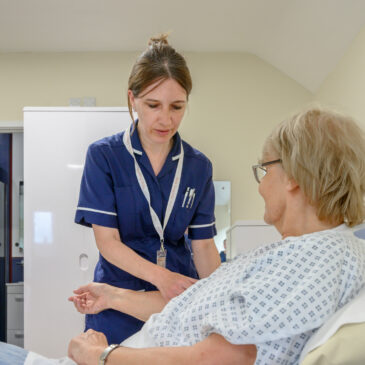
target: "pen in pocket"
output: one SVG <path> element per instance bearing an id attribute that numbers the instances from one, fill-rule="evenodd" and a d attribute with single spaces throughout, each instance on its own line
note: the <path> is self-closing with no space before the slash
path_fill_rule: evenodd
<path id="1" fill-rule="evenodd" d="M 187 203 L 186 208 L 189 208 L 190 203 L 192 199 L 193 195 L 195 191 L 195 189 L 190 189 L 189 194 L 189 198 Z"/>
<path id="2" fill-rule="evenodd" d="M 191 203 L 190 206 L 191 209 L 194 203 L 195 195 L 196 195 L 195 192 L 195 188 L 194 190 Z"/>
<path id="3" fill-rule="evenodd" d="M 186 201 L 190 188 L 191 187 L 187 187 L 187 189 L 184 195 L 183 204 L 182 202 L 182 207 L 184 207 Z"/>

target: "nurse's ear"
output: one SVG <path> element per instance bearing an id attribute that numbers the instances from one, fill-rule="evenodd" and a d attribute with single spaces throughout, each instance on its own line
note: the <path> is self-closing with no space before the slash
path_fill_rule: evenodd
<path id="1" fill-rule="evenodd" d="M 133 110 L 134 112 L 135 110 L 135 97 L 132 91 L 132 90 L 129 89 L 128 92 L 128 97 Z"/>

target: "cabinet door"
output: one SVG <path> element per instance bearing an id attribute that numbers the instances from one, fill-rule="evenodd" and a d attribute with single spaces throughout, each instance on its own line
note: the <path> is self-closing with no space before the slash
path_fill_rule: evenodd
<path id="1" fill-rule="evenodd" d="M 84 316 L 77 312 L 67 299 L 75 288 L 92 281 L 94 268 L 98 258 L 98 253 L 93 235 L 92 229 L 75 224 L 74 220 L 84 163 L 88 146 L 93 142 L 104 137 L 120 132 L 129 126 L 131 122 L 127 108 L 26 108 L 24 115 L 24 267 L 24 290 L 25 308 L 24 321 L 25 347 L 52 358 L 62 357 L 66 353 L 70 339 L 84 330 Z"/>

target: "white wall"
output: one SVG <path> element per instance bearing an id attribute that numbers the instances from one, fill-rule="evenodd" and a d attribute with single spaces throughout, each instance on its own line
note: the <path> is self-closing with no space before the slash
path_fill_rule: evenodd
<path id="1" fill-rule="evenodd" d="M 230 180 L 232 184 L 232 222 L 241 219 L 262 219 L 263 204 L 256 191 L 257 187 L 251 175 L 250 167 L 260 156 L 261 147 L 264 139 L 275 125 L 284 118 L 314 100 L 335 107 L 352 115 L 359 120 L 361 125 L 365 126 L 365 105 L 363 101 L 365 92 L 365 27 L 355 39 L 341 61 L 325 81 L 314 96 L 297 83 L 270 65 L 251 54 L 229 53 L 185 53 L 193 78 L 193 89 L 187 114 L 181 128 L 181 132 L 184 138 L 211 158 L 213 163 L 215 180 Z M 13 121 L 22 120 L 22 106 L 66 106 L 70 97 L 95 96 L 97 106 L 126 106 L 126 97 L 127 79 L 137 53 L 16 53 L 0 54 L 0 120 Z"/>
<path id="2" fill-rule="evenodd" d="M 357 119 L 360 125 L 365 129 L 365 26 L 352 43 L 346 53 L 337 66 L 325 80 L 316 94 L 315 98 L 322 103 L 332 106 L 347 113 Z"/>
<path id="3" fill-rule="evenodd" d="M 260 156 L 263 141 L 275 124 L 312 100 L 313 95 L 297 83 L 264 61 L 250 54 L 236 53 L 186 53 L 186 57 L 193 77 L 193 89 L 187 114 L 181 128 L 182 137 L 206 154 L 213 162 L 215 180 L 230 180 L 232 184 L 232 222 L 241 219 L 262 219 L 263 203 L 256 192 L 257 185 L 252 176 L 251 167 Z M 22 107 L 27 106 L 67 106 L 70 97 L 95 96 L 97 106 L 126 106 L 127 79 L 137 53 L 72 53 L 66 54 L 34 53 L 0 54 L 0 120 L 22 120 Z"/>

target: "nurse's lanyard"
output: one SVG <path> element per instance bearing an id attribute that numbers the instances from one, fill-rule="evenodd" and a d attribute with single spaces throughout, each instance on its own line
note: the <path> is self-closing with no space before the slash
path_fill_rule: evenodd
<path id="1" fill-rule="evenodd" d="M 164 232 L 172 211 L 176 198 L 180 184 L 182 172 L 184 153 L 182 142 L 181 143 L 181 150 L 179 159 L 173 182 L 170 193 L 165 215 L 163 227 L 156 213 L 152 207 L 151 202 L 149 190 L 145 179 L 137 161 L 134 155 L 133 149 L 130 136 L 130 128 L 126 128 L 123 138 L 123 141 L 128 151 L 132 157 L 134 161 L 135 171 L 138 182 L 141 189 L 148 203 L 151 217 L 154 226 L 160 238 L 161 246 L 157 253 L 156 261 L 159 266 L 166 267 L 166 261 L 167 251 L 164 246 Z"/>

